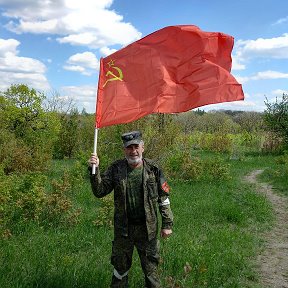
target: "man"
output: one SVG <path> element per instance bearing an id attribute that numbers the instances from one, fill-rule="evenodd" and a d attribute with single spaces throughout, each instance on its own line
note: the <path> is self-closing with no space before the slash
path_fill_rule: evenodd
<path id="1" fill-rule="evenodd" d="M 96 165 L 96 171 L 95 175 L 91 175 L 91 184 L 93 193 L 96 197 L 100 198 L 108 194 L 114 190 L 114 238 L 112 250 L 111 262 L 114 267 L 114 271 L 112 279 L 111 287 L 128 287 L 128 273 L 132 263 L 132 257 L 134 246 L 136 247 L 139 255 L 141 264 L 145 277 L 145 287 L 160 287 L 160 281 L 157 272 L 157 266 L 159 262 L 159 241 L 157 238 L 158 231 L 157 210 L 159 210 L 162 217 L 162 224 L 160 233 L 161 237 L 166 238 L 172 234 L 173 216 L 170 208 L 169 195 L 169 187 L 164 177 L 162 172 L 154 162 L 148 159 L 142 158 L 144 147 L 141 132 L 137 131 L 132 131 L 122 135 L 125 159 L 115 161 L 106 171 L 103 175 L 100 175 L 99 168 L 99 158 L 93 153 L 89 161 L 91 171 L 92 164 Z"/>

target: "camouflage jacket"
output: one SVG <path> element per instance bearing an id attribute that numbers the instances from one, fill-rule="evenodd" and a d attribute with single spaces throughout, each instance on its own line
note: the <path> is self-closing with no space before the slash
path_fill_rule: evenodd
<path id="1" fill-rule="evenodd" d="M 154 162 L 148 159 L 143 159 L 143 178 L 144 206 L 147 230 L 149 241 L 157 236 L 158 228 L 157 211 L 159 211 L 162 217 L 162 229 L 171 229 L 173 224 L 173 215 L 170 207 L 169 196 L 169 187 L 162 172 Z M 99 169 L 96 169 L 96 174 L 90 176 L 90 179 L 93 193 L 98 199 L 110 193 L 114 190 L 114 229 L 115 235 L 128 236 L 128 222 L 126 204 L 127 169 L 128 167 L 127 159 L 115 161 L 104 173 L 103 175 L 100 175 Z"/>

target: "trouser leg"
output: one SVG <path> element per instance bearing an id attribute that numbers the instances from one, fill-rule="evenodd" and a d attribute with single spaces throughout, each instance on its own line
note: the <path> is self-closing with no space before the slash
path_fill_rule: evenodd
<path id="1" fill-rule="evenodd" d="M 128 273 L 132 263 L 133 248 L 133 244 L 129 238 L 127 237 L 118 237 L 120 238 L 115 238 L 113 242 L 112 249 L 111 263 L 114 267 L 114 269 L 111 283 L 111 287 L 116 288 L 124 288 L 128 287 Z"/>
<path id="2" fill-rule="evenodd" d="M 137 249 L 140 259 L 141 264 L 145 277 L 145 287 L 150 288 L 160 288 L 160 279 L 157 270 L 160 258 L 159 253 L 159 240 L 155 238 L 149 241 L 148 240 L 146 226 L 140 226 L 135 229 L 135 245 Z"/>
<path id="3" fill-rule="evenodd" d="M 120 281 L 117 277 L 116 278 L 114 274 L 112 277 L 111 286 L 111 288 L 128 288 L 128 276 L 126 276 L 121 280 Z"/>
<path id="4" fill-rule="evenodd" d="M 150 241 L 145 246 L 143 250 L 142 247 L 138 248 L 137 246 L 137 248 L 141 263 L 142 269 L 144 273 L 145 277 L 145 287 L 150 288 L 158 288 L 161 286 L 159 277 L 157 269 L 158 268 L 159 260 L 159 241 L 156 239 L 154 239 Z"/>

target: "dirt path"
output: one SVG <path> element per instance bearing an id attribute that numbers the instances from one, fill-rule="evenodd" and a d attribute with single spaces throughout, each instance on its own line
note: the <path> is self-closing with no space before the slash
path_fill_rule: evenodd
<path id="1" fill-rule="evenodd" d="M 258 260 L 261 278 L 261 283 L 264 288 L 272 287 L 273 288 L 288 288 L 288 201 L 287 197 L 280 196 L 273 192 L 272 187 L 265 183 L 259 183 L 256 179 L 257 175 L 261 174 L 264 170 L 257 170 L 245 177 L 246 181 L 256 184 L 257 191 L 266 195 L 266 196 L 272 204 L 276 217 L 276 219 L 274 227 L 264 235 L 266 243 L 265 249 L 260 256 L 259 254 Z"/>

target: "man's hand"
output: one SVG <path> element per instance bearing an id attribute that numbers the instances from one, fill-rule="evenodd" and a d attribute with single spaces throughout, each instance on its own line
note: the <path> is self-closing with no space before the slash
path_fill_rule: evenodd
<path id="1" fill-rule="evenodd" d="M 88 161 L 89 166 L 92 167 L 93 163 L 97 168 L 99 165 L 99 159 L 97 155 L 93 153 L 92 152 L 90 159 Z"/>
<path id="2" fill-rule="evenodd" d="M 160 236 L 164 239 L 168 238 L 172 233 L 172 229 L 161 229 Z"/>

